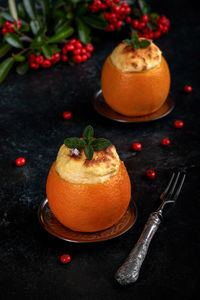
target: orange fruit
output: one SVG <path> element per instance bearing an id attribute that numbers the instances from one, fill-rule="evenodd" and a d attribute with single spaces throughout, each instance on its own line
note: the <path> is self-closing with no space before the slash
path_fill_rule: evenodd
<path id="1" fill-rule="evenodd" d="M 110 227 L 120 220 L 127 210 L 131 196 L 131 186 L 129 176 L 123 162 L 120 161 L 120 164 L 118 172 L 102 183 L 75 183 L 69 182 L 59 176 L 55 168 L 55 162 L 53 163 L 48 176 L 46 188 L 47 196 L 50 208 L 57 219 L 65 226 L 75 231 L 86 232 L 93 232 L 103 230 Z"/>
<path id="2" fill-rule="evenodd" d="M 101 82 L 102 92 L 105 100 L 110 107 L 117 112 L 123 115 L 128 116 L 141 116 L 150 114 L 154 112 L 160 108 L 164 103 L 168 95 L 170 86 L 170 74 L 168 66 L 166 61 L 163 56 L 162 56 L 160 65 L 156 67 L 149 70 L 138 72 L 125 72 L 115 67 L 111 60 L 110 55 L 106 60 L 103 67 L 102 71 Z"/>

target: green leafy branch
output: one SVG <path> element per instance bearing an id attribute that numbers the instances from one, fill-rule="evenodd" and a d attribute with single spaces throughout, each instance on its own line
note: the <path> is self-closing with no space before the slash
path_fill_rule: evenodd
<path id="1" fill-rule="evenodd" d="M 94 130 L 92 126 L 90 125 L 88 125 L 85 129 L 83 133 L 83 139 L 82 139 L 75 137 L 68 138 L 64 140 L 64 144 L 69 148 L 72 149 L 76 149 L 81 150 L 79 149 L 84 149 L 85 156 L 86 156 L 88 160 L 92 160 L 95 149 L 97 151 L 102 150 L 104 150 L 113 144 L 108 140 L 104 138 L 100 138 L 94 139 Z"/>

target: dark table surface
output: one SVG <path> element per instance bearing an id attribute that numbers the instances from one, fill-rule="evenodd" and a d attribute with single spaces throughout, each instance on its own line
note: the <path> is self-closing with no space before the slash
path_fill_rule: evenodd
<path id="1" fill-rule="evenodd" d="M 90 101 L 100 86 L 100 73 L 103 61 L 123 36 L 117 35 L 106 35 L 104 40 L 96 46 L 95 53 L 87 63 L 71 67 L 61 64 L 48 70 L 32 71 L 21 78 L 13 72 L 1 86 L 0 92 L 1 114 L 0 123 L 1 163 L 0 176 L 1 180 L 0 199 L 0 299 L 14 299 L 18 297 L 25 299 L 144 299 L 194 299 L 194 294 L 199 291 L 200 224 L 199 217 L 200 212 L 199 197 L 200 190 L 199 179 L 199 100 L 200 96 L 199 85 L 199 59 L 200 37 L 199 12 L 195 3 L 184 1 L 151 1 L 154 10 L 167 15 L 171 20 L 171 31 L 156 42 L 161 49 L 170 66 L 172 80 L 171 91 L 176 103 L 174 111 L 166 118 L 146 124 L 123 124 L 110 121 L 96 114 L 91 107 Z M 94 244 L 72 244 L 55 238 L 42 229 L 37 218 L 37 210 L 39 203 L 45 198 L 45 184 L 49 169 L 56 156 L 57 152 L 65 137 L 80 135 L 87 124 L 93 125 L 97 135 L 107 137 L 116 145 L 119 155 L 125 163 L 131 178 L 133 198 L 138 208 L 138 219 L 134 227 L 121 237 L 105 242 Z M 175 207 L 165 218 L 153 240 L 137 282 L 131 286 L 121 287 L 114 280 L 114 274 L 136 242 L 149 215 L 157 206 L 158 196 L 166 184 L 172 169 L 183 168 L 187 173 L 187 178 L 181 195 Z M 68 252 L 72 258 L 71 264 L 66 265 L 59 264 L 59 256 Z M 131 152 L 131 143 L 140 140 L 144 149 L 138 154 Z M 153 168 L 157 174 L 155 181 L 147 180 L 144 175 L 147 168 Z M 15 159 L 22 156 L 27 158 L 26 166 L 19 168 L 15 166 Z M 71 120 L 63 120 L 61 116 L 64 110 L 72 110 L 73 116 Z M 175 129 L 172 124 L 177 118 L 184 121 L 184 129 Z M 165 148 L 160 146 L 160 141 L 166 137 L 170 137 L 171 145 Z M 185 84 L 191 84 L 194 90 L 190 95 L 182 92 Z"/>

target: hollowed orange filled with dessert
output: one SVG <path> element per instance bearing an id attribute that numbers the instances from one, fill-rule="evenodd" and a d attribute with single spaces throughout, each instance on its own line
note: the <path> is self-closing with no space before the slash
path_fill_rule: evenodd
<path id="1" fill-rule="evenodd" d="M 124 164 L 119 158 L 115 146 L 105 139 L 94 139 L 90 136 L 88 139 L 85 134 L 83 139 L 73 138 L 65 140 L 65 144 L 61 146 L 56 159 L 51 168 L 48 176 L 46 188 L 47 196 L 50 208 L 58 220 L 65 226 L 75 231 L 86 232 L 91 232 L 100 231 L 109 228 L 120 220 L 127 210 L 131 197 L 131 185 L 128 173 Z"/>
<path id="2" fill-rule="evenodd" d="M 167 98 L 170 87 L 170 72 L 167 63 L 160 50 L 152 41 L 148 41 L 145 47 L 142 48 L 136 47 L 126 40 L 117 46 L 106 60 L 102 69 L 101 84 L 103 96 L 107 104 L 115 111 L 125 116 L 142 116 L 150 114 L 158 110 L 163 105 Z M 142 39 L 138 39 L 138 44 L 145 40 L 141 38 Z"/>

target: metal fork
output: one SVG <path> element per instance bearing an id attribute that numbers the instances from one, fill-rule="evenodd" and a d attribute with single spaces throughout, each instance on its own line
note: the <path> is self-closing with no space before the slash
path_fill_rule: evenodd
<path id="1" fill-rule="evenodd" d="M 115 279 L 122 285 L 126 285 L 134 282 L 138 279 L 139 275 L 140 269 L 145 258 L 151 241 L 159 226 L 163 218 L 163 213 L 164 207 L 168 204 L 174 204 L 176 201 L 181 191 L 186 175 L 180 172 L 177 174 L 173 173 L 167 186 L 163 193 L 159 196 L 162 201 L 161 204 L 155 212 L 151 213 L 139 239 L 135 246 L 130 253 L 124 264 L 120 267 L 115 275 Z"/>

